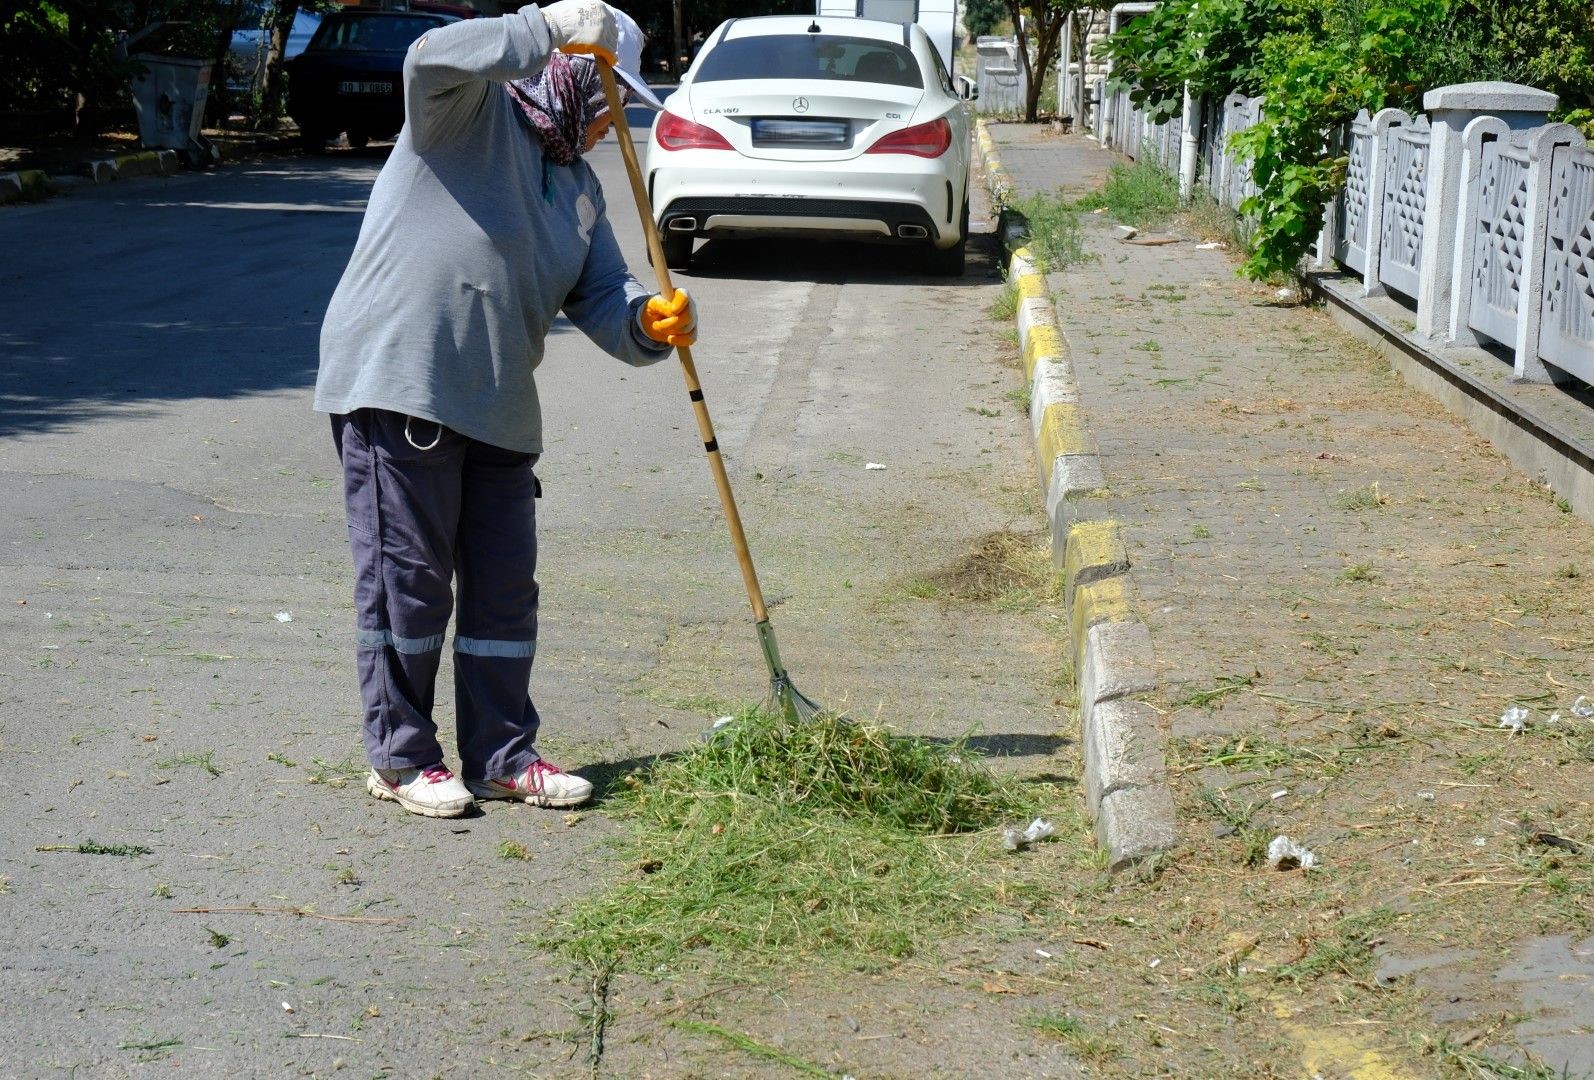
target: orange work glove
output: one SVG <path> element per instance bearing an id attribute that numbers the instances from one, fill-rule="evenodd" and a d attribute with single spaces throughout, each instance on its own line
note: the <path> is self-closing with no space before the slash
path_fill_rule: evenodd
<path id="1" fill-rule="evenodd" d="M 661 294 L 652 296 L 640 310 L 639 319 L 644 334 L 652 340 L 674 346 L 692 346 L 696 340 L 696 322 L 695 307 L 688 293 L 677 287 L 672 298 L 667 299 Z"/>
<path id="2" fill-rule="evenodd" d="M 559 0 L 540 8 L 548 28 L 553 47 L 567 54 L 583 54 L 600 58 L 612 67 L 617 65 L 618 27 L 611 9 L 601 0 Z"/>

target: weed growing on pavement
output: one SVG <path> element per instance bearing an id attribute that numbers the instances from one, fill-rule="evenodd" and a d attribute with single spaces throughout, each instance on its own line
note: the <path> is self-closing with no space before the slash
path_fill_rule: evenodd
<path id="1" fill-rule="evenodd" d="M 532 856 L 524 843 L 510 839 L 504 839 L 498 846 L 498 853 L 501 858 L 529 861 Z"/>
<path id="2" fill-rule="evenodd" d="M 1195 196 L 1185 208 L 1182 220 L 1189 233 L 1201 241 L 1223 243 L 1242 250 L 1245 245 L 1245 230 L 1243 222 L 1232 210 L 1217 201 L 1206 188 L 1196 191 Z"/>
<path id="3" fill-rule="evenodd" d="M 1378 907 L 1366 912 L 1344 917 L 1336 923 L 1332 935 L 1310 947 L 1300 959 L 1277 968 L 1277 976 L 1297 984 L 1328 974 L 1339 974 L 1358 981 L 1366 981 L 1373 956 L 1373 948 L 1384 941 L 1382 935 L 1395 921 L 1397 913 L 1386 907 Z"/>
<path id="4" fill-rule="evenodd" d="M 1013 319 L 1018 308 L 1019 296 L 1017 289 L 1010 281 L 997 296 L 987 310 L 988 314 L 993 321 L 1007 321 Z"/>
<path id="5" fill-rule="evenodd" d="M 1341 574 L 1341 579 L 1348 583 L 1367 583 L 1375 580 L 1378 575 L 1370 563 L 1358 563 L 1347 567 Z"/>
<path id="6" fill-rule="evenodd" d="M 1073 202 L 1051 194 L 1041 193 L 1015 202 L 1014 206 L 1027 221 L 1029 229 L 1029 248 L 1047 271 L 1060 271 L 1085 261 L 1090 257 L 1085 249 L 1083 232 L 1079 217 L 1079 210 Z"/>
<path id="7" fill-rule="evenodd" d="M 714 964 L 732 970 L 782 966 L 817 957 L 869 966 L 914 954 L 977 914 L 1036 902 L 1046 892 L 1043 880 L 1026 876 L 1037 859 L 1007 854 L 990 830 L 1004 823 L 1029 819 L 1056 796 L 1053 788 L 997 777 L 964 742 L 941 743 L 827 715 L 800 723 L 750 707 L 706 743 L 629 776 L 612 809 L 632 826 L 620 853 L 638 872 L 606 894 L 585 900 L 560 920 L 543 942 L 594 969 L 613 967 L 652 972 L 680 962 Z"/>
<path id="8" fill-rule="evenodd" d="M 1389 503 L 1389 497 L 1379 490 L 1379 483 L 1375 481 L 1366 487 L 1342 493 L 1334 498 L 1334 505 L 1341 509 L 1356 511 L 1383 507 Z"/>
<path id="9" fill-rule="evenodd" d="M 1090 1061 L 1100 1061 L 1112 1057 L 1116 1052 L 1116 1047 L 1107 1040 L 1091 1031 L 1089 1027 L 1074 1017 L 1063 1014 L 1045 1012 L 1030 1014 L 1025 1020 L 1026 1026 L 1042 1033 L 1062 1040 L 1080 1057 Z"/>
<path id="10" fill-rule="evenodd" d="M 1143 229 L 1161 226 L 1179 211 L 1178 185 L 1174 178 L 1152 163 L 1144 161 L 1113 165 L 1099 197 L 1100 202 L 1116 220 Z"/>

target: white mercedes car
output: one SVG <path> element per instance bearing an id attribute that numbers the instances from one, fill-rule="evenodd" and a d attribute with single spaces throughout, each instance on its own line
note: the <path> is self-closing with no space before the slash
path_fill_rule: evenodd
<path id="1" fill-rule="evenodd" d="M 927 34 L 917 25 L 848 17 L 773 16 L 730 20 L 715 29 L 654 124 L 646 155 L 647 184 L 670 268 L 689 267 L 695 238 L 786 235 L 900 243 L 922 247 L 931 273 L 962 274 L 969 210 L 969 84 L 954 85 Z"/>

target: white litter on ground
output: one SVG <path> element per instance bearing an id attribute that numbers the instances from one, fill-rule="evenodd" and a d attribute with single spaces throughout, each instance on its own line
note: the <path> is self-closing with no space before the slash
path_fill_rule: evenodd
<path id="1" fill-rule="evenodd" d="M 290 611 L 280 611 L 275 614 L 275 620 L 280 623 L 291 623 L 294 617 Z"/>
<path id="2" fill-rule="evenodd" d="M 1502 714 L 1498 726 L 1503 729 L 1508 729 L 1514 733 L 1526 730 L 1529 713 L 1527 709 L 1521 706 L 1513 705 Z"/>
<path id="3" fill-rule="evenodd" d="M 1015 851 L 1023 848 L 1053 834 L 1056 830 L 1051 823 L 1037 817 L 1023 831 L 1011 826 L 1004 828 L 1002 840 L 1004 848 Z"/>
<path id="4" fill-rule="evenodd" d="M 1269 844 L 1267 851 L 1267 863 L 1270 868 L 1277 870 L 1289 870 L 1298 868 L 1304 870 L 1315 868 L 1320 863 L 1315 853 L 1295 842 L 1285 835 L 1281 835 L 1274 838 Z"/>
<path id="5" fill-rule="evenodd" d="M 883 464 L 874 462 L 870 462 L 865 465 L 865 471 L 883 471 L 887 467 Z"/>
<path id="6" fill-rule="evenodd" d="M 1594 716 L 1594 705 L 1589 704 L 1586 695 L 1580 695 L 1571 705 L 1570 710 L 1574 716 L 1584 719 L 1588 719 Z"/>

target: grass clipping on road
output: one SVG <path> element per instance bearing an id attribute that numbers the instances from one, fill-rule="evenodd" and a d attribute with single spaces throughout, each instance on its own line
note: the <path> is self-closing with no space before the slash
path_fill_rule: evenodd
<path id="1" fill-rule="evenodd" d="M 988 910 L 1023 889 L 992 865 L 1013 859 L 991 830 L 1033 814 L 1049 788 L 997 777 L 962 743 L 942 744 L 828 716 L 798 723 L 751 708 L 700 746 L 631 775 L 610 807 L 633 827 L 622 844 L 633 874 L 568 914 L 545 943 L 587 964 L 652 972 L 704 953 L 715 965 L 774 966 L 797 959 L 827 956 L 866 965 L 911 955 L 976 911 Z"/>

